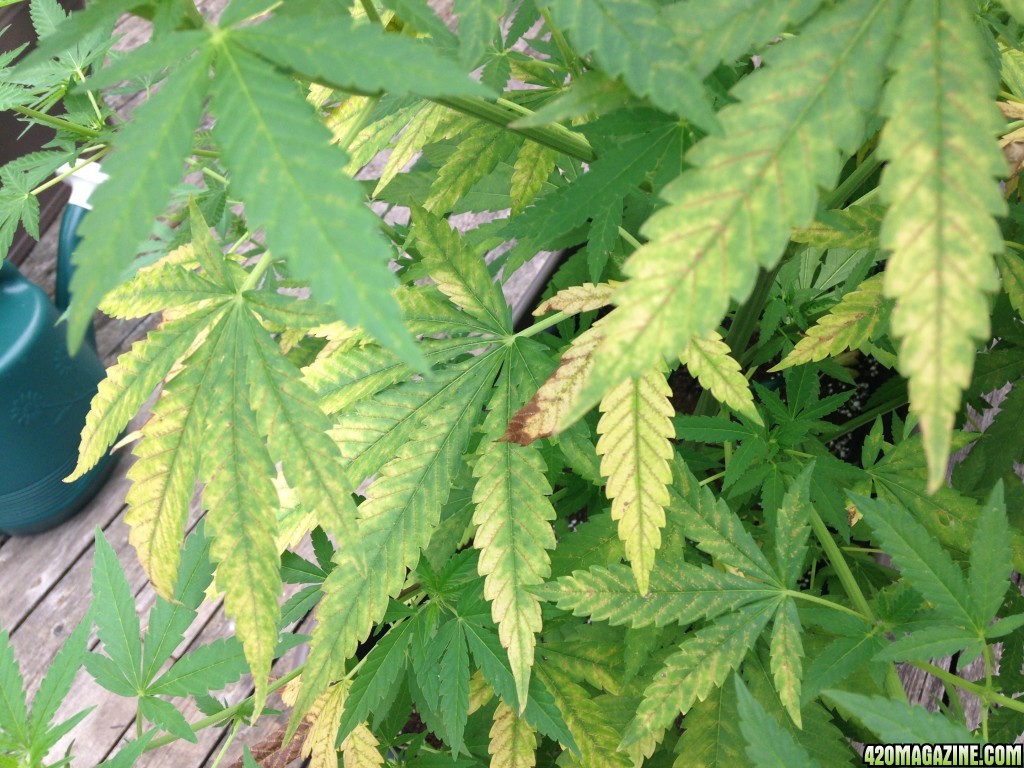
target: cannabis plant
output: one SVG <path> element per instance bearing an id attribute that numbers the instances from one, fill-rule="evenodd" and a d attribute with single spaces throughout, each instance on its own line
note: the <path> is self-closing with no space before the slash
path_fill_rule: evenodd
<path id="1" fill-rule="evenodd" d="M 0 169 L 0 246 L 20 222 L 37 231 L 37 195 L 61 165 L 101 162 L 110 179 L 97 190 L 76 255 L 67 333 L 77 347 L 97 306 L 116 319 L 162 313 L 161 324 L 116 361 L 93 401 L 74 478 L 95 465 L 157 388 L 161 393 L 135 440 L 127 518 L 136 553 L 160 596 L 144 636 L 111 548 L 98 540 L 92 620 L 103 644 L 88 656 L 77 632 L 60 669 L 80 663 L 112 692 L 138 699 L 138 739 L 123 747 L 118 765 L 206 725 L 253 720 L 280 689 L 315 765 L 583 765 L 844 765 L 857 757 L 851 742 L 1011 743 L 1024 729 L 1024 599 L 1009 578 L 1024 567 L 1020 426 L 1024 410 L 1024 266 L 1017 170 L 1024 141 L 1024 2 L 961 0 L 455 0 L 453 21 L 418 0 L 361 0 L 353 5 L 295 0 L 233 0 L 218 18 L 185 0 L 97 0 L 67 19 L 54 0 L 30 0 L 40 45 L 16 64 L 13 50 L 0 61 L 0 105 L 54 131 L 50 146 Z M 0 751 L 39 765 L 62 730 L 42 689 L 30 718 L 10 651 L 0 637 Z M 238 633 L 163 670 L 212 580 Z M 502 289 L 538 251 L 561 251 L 563 258 L 526 323 L 516 323 Z M 280 631 L 311 609 L 317 621 L 299 677 L 270 681 L 275 654 L 304 639 Z M 896 665 L 913 665 L 939 678 L 950 694 L 940 714 L 908 703 Z M 125 12 L 150 20 L 152 39 L 126 54 L 109 51 L 111 26 Z M 986 433 L 957 431 L 987 393 L 1017 382 Z M 146 92 L 129 119 L 113 119 L 104 97 L 113 88 Z M 230 708 L 209 694 L 249 671 L 254 697 Z M 206 521 L 183 548 L 191 499 L 199 487 Z M 984 665 L 971 680 L 931 660 L 949 655 Z M 193 696 L 208 717 L 190 724 L 168 699 Z M 976 440 L 972 453 L 948 476 L 951 454 Z M 295 551 L 308 533 L 317 561 Z M 282 606 L 283 583 L 303 586 Z"/>

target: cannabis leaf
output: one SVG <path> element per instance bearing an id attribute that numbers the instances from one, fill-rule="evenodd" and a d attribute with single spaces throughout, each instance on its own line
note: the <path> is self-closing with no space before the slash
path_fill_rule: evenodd
<path id="1" fill-rule="evenodd" d="M 762 419 L 755 406 L 752 392 L 738 362 L 733 358 L 729 347 L 716 331 L 710 331 L 704 335 L 694 335 L 680 359 L 687 367 L 691 375 L 695 378 L 720 401 L 756 424 L 762 424 Z"/>
<path id="2" fill-rule="evenodd" d="M 71 283 L 72 301 L 69 317 L 69 342 L 75 349 L 81 341 L 94 310 L 106 292 L 117 283 L 121 273 L 150 234 L 154 220 L 167 206 L 171 188 L 180 178 L 183 162 L 192 148 L 192 134 L 202 114 L 207 90 L 211 53 L 203 50 L 179 68 L 149 100 L 135 111 L 132 121 L 121 130 L 114 142 L 116 150 L 104 164 L 104 171 L 110 177 L 91 197 L 92 213 L 83 220 L 79 230 L 83 242 L 74 251 L 73 262 L 76 266 Z"/>
<path id="3" fill-rule="evenodd" d="M 834 356 L 848 349 L 857 349 L 873 338 L 878 328 L 886 324 L 891 307 L 882 295 L 882 276 L 875 276 L 867 279 L 855 290 L 847 294 L 825 315 L 818 320 L 782 361 L 770 370 L 776 371 L 808 362 L 818 361 L 830 356 Z"/>
<path id="4" fill-rule="evenodd" d="M 576 419 L 599 399 L 604 387 L 653 367 L 662 355 L 678 355 L 694 335 L 714 329 L 727 309 L 730 297 L 741 301 L 750 293 L 758 267 L 773 265 L 781 255 L 793 226 L 806 226 L 814 216 L 819 187 L 830 187 L 837 179 L 839 153 L 852 151 L 863 137 L 865 112 L 873 107 L 885 75 L 885 61 L 899 11 L 893 4 L 859 0 L 826 10 L 810 21 L 800 36 L 768 49 L 764 56 L 766 67 L 737 83 L 731 94 L 740 101 L 718 112 L 723 135 L 705 138 L 687 156 L 693 167 L 662 191 L 669 205 L 650 218 L 642 231 L 651 241 L 633 254 L 625 268 L 630 279 L 614 296 L 618 307 L 610 316 L 587 383 L 561 421 L 563 426 Z M 759 114 L 758 131 L 750 132 L 749 115 Z"/>
<path id="5" fill-rule="evenodd" d="M 494 712 L 492 726 L 489 733 L 488 753 L 491 755 L 493 768 L 533 768 L 536 764 L 535 752 L 537 741 L 534 731 L 513 709 L 503 702 L 499 702 Z"/>
<path id="6" fill-rule="evenodd" d="M 661 544 L 660 530 L 665 524 L 664 508 L 669 500 L 668 484 L 671 479 L 670 460 L 673 454 L 670 438 L 675 434 L 670 418 L 675 412 L 669 401 L 670 389 L 664 375 L 657 369 L 635 380 L 629 379 L 607 393 L 601 403 L 602 416 L 597 429 L 600 436 L 596 452 L 602 456 L 601 472 L 608 480 L 605 493 L 612 501 L 612 519 L 619 521 L 619 536 L 624 542 L 639 592 L 646 595 L 656 552 Z"/>
<path id="7" fill-rule="evenodd" d="M 917 0 L 909 4 L 893 56 L 894 75 L 886 88 L 883 110 L 890 117 L 879 146 L 888 163 L 879 188 L 890 208 L 882 225 L 881 245 L 893 251 L 885 271 L 884 294 L 896 299 L 891 330 L 900 340 L 899 369 L 909 380 L 911 410 L 919 416 L 928 463 L 928 491 L 935 492 L 944 480 L 950 448 L 950 437 L 961 394 L 969 386 L 976 342 L 989 336 L 989 314 L 985 294 L 999 288 L 991 254 L 1004 250 L 995 217 L 1005 214 L 1006 206 L 994 180 L 1005 174 L 1005 164 L 996 142 L 975 141 L 978 135 L 998 135 L 999 115 L 991 101 L 998 79 L 989 64 L 982 39 L 976 32 L 965 4 Z M 949 93 L 962 93 L 962 98 L 949 100 Z"/>
<path id="8" fill-rule="evenodd" d="M 404 431 L 393 459 L 387 460 L 359 508 L 357 535 L 340 543 L 334 559 L 337 566 L 324 582 L 325 596 L 318 613 L 319 622 L 314 634 L 301 692 L 294 710 L 292 728 L 330 681 L 341 677 L 344 663 L 375 622 L 382 618 L 389 598 L 397 595 L 404 583 L 407 568 L 414 568 L 436 525 L 458 466 L 493 380 L 497 358 L 490 352 L 462 365 L 462 375 L 447 383 L 435 397 L 428 397 L 425 404 L 416 402 L 399 388 L 394 391 L 410 432 L 415 425 L 415 437 L 404 443 L 409 433 Z M 358 562 L 374 563 L 374 568 L 363 571 L 353 566 Z"/>
<path id="9" fill-rule="evenodd" d="M 746 752 L 752 764 L 758 768 L 781 765 L 794 765 L 815 766 L 819 765 L 764 709 L 751 694 L 740 677 L 734 676 L 740 729 L 747 743 Z"/>
<path id="10" fill-rule="evenodd" d="M 415 366 L 423 366 L 422 358 L 402 324 L 392 291 L 397 285 L 387 266 L 390 254 L 378 232 L 377 218 L 363 205 L 358 185 L 341 171 L 347 161 L 343 152 L 329 146 L 329 135 L 290 80 L 243 47 L 244 39 L 236 44 L 233 33 L 224 37 L 218 47 L 218 63 L 213 82 L 211 107 L 215 115 L 231 116 L 215 123 L 214 136 L 221 148 L 224 163 L 231 172 L 234 186 L 245 202 L 247 215 L 253 227 L 264 227 L 269 248 L 287 259 L 297 275 L 313 283 L 314 294 L 333 306 L 343 320 L 361 327 Z M 272 166 L 282 171 L 271 180 L 266 174 Z"/>

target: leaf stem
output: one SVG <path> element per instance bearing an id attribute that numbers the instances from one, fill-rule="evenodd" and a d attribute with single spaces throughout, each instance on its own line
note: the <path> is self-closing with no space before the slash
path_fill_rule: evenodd
<path id="1" fill-rule="evenodd" d="M 1024 701 L 1015 699 L 988 689 L 984 686 L 968 681 L 929 662 L 907 662 L 915 667 L 932 675 L 944 682 L 948 682 L 961 689 L 977 696 L 989 704 L 998 704 L 1018 712 L 1024 713 Z"/>
<path id="2" fill-rule="evenodd" d="M 829 561 L 835 569 L 844 589 L 862 616 L 873 623 L 877 620 L 857 581 L 837 544 L 816 509 L 810 507 L 811 526 Z M 906 701 L 907 695 L 894 665 L 889 663 L 886 670 L 885 686 L 890 696 L 897 700 Z"/>
<path id="3" fill-rule="evenodd" d="M 97 161 L 106 155 L 110 151 L 107 149 L 94 155 L 78 165 L 65 172 L 58 175 L 37 187 L 31 191 L 31 195 L 37 195 L 61 182 L 72 175 L 79 170 L 92 163 Z"/>
<path id="4" fill-rule="evenodd" d="M 211 768 L 219 768 L 219 766 L 238 733 L 242 724 L 242 720 L 236 720 L 233 725 L 230 732 L 218 754 Z"/>
<path id="5" fill-rule="evenodd" d="M 273 260 L 271 253 L 266 250 L 261 256 L 260 260 L 249 274 L 239 290 L 239 294 L 256 288 L 259 281 L 270 266 Z"/>
<path id="6" fill-rule="evenodd" d="M 825 599 L 819 596 L 797 590 L 785 590 L 783 593 L 790 597 L 803 600 L 827 607 L 831 609 L 839 611 L 863 620 L 864 616 L 859 612 L 848 607 Z"/>
<path id="7" fill-rule="evenodd" d="M 515 334 L 509 338 L 509 343 L 516 338 L 529 338 L 573 316 L 571 312 L 560 311 L 543 320 L 542 320 Z"/>
<path id="8" fill-rule="evenodd" d="M 373 23 L 377 25 L 382 25 L 382 20 L 373 3 L 372 0 L 361 0 L 361 5 L 368 19 Z"/>
<path id="9" fill-rule="evenodd" d="M 642 243 L 624 228 L 620 226 L 618 229 L 618 233 L 621 238 L 635 250 L 642 248 Z"/>
<path id="10" fill-rule="evenodd" d="M 435 103 L 508 129 L 536 142 L 568 155 L 584 162 L 593 162 L 596 156 L 592 148 L 585 137 L 558 124 L 529 128 L 513 127 L 509 125 L 512 121 L 521 116 L 534 114 L 531 110 L 504 99 L 500 99 L 493 103 L 482 98 L 464 97 L 432 98 Z"/>
<path id="11" fill-rule="evenodd" d="M 567 67 L 574 77 L 579 77 L 581 74 L 578 58 L 573 50 L 568 44 L 564 36 L 559 29 L 555 26 L 547 9 L 541 9 L 540 13 L 546 26 L 550 32 L 553 40 L 558 48 Z"/>
<path id="12" fill-rule="evenodd" d="M 191 730 L 195 732 L 220 723 L 232 717 L 245 708 L 248 703 L 254 699 L 255 693 L 246 698 L 207 717 L 201 719 L 190 725 Z M 303 663 L 270 684 L 267 690 L 268 695 L 279 689 L 301 674 L 304 668 Z M 154 739 L 145 747 L 144 752 L 148 752 L 178 740 L 178 737 L 172 734 L 167 734 Z"/>
<path id="13" fill-rule="evenodd" d="M 878 152 L 876 151 L 868 155 L 833 192 L 826 196 L 824 202 L 827 208 L 841 207 L 851 195 L 859 189 L 867 179 L 882 165 L 883 161 Z"/>
<path id="14" fill-rule="evenodd" d="M 15 106 L 12 110 L 55 128 L 58 128 L 72 132 L 91 138 L 99 137 L 99 131 L 67 121 L 27 107 Z"/>

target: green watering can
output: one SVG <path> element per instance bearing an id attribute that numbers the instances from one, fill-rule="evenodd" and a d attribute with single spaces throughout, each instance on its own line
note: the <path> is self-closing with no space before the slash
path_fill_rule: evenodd
<path id="1" fill-rule="evenodd" d="M 76 228 L 89 207 L 88 195 L 106 176 L 94 165 L 85 166 L 69 178 L 73 192 L 61 222 L 57 267 L 56 308 L 42 290 L 27 280 L 12 264 L 4 261 L 0 270 L 0 532 L 22 535 L 41 532 L 71 518 L 99 490 L 115 463 L 107 456 L 89 473 L 72 483 L 63 482 L 76 465 L 79 441 L 92 398 L 106 373 L 90 336 L 73 359 L 67 352 L 66 326 L 56 322 L 68 303 L 72 252 L 77 244 Z"/>

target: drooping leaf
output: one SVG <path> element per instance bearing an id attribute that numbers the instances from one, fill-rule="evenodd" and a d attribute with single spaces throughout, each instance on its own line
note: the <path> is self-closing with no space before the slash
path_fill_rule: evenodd
<path id="1" fill-rule="evenodd" d="M 87 712 L 81 712 L 61 724 L 51 726 L 51 721 L 70 692 L 77 673 L 81 666 L 86 652 L 91 626 L 91 617 L 87 615 L 66 639 L 49 667 L 33 699 L 27 733 L 30 741 L 35 745 L 47 745 L 46 748 L 38 747 L 39 754 L 45 754 L 48 749 L 66 730 L 70 730 L 69 723 L 83 717 Z M 0 657 L 0 666 L 9 661 Z M 17 665 L 12 663 L 13 671 L 17 674 Z M 0 729 L 6 730 L 3 725 L 0 719 Z M 5 684 L 0 679 L 0 689 Z M 7 693 L 0 695 L 7 699 Z M 8 701 L 5 710 L 12 702 Z"/>
<path id="2" fill-rule="evenodd" d="M 686 117 L 705 130 L 712 131 L 717 128 L 717 121 L 700 77 L 683 65 L 683 53 L 675 44 L 672 31 L 665 22 L 657 5 L 640 0 L 548 0 L 539 4 L 548 7 L 557 26 L 569 32 L 578 50 L 585 53 L 593 53 L 598 63 L 609 75 L 619 76 L 639 95 L 648 97 L 661 109 Z"/>
<path id="3" fill-rule="evenodd" d="M 878 696 L 868 696 L 835 690 L 829 690 L 822 693 L 823 698 L 862 723 L 885 743 L 947 743 L 956 744 L 977 743 L 977 738 L 962 725 L 955 723 L 938 713 L 931 713 L 923 707 Z"/>
<path id="4" fill-rule="evenodd" d="M 339 723 L 335 730 L 338 738 L 344 739 L 374 712 L 386 698 L 394 683 L 406 668 L 405 656 L 414 628 L 413 621 L 405 621 L 394 626 L 377 642 L 364 659 L 359 673 L 352 682 Z"/>
<path id="5" fill-rule="evenodd" d="M 569 315 L 599 309 L 611 303 L 614 292 L 621 283 L 617 281 L 610 281 L 606 283 L 595 284 L 589 282 L 561 290 L 552 297 L 541 302 L 533 311 L 533 316 L 539 316 L 549 312 L 556 311 Z"/>
<path id="6" fill-rule="evenodd" d="M 461 137 L 455 150 L 439 171 L 424 205 L 427 210 L 440 214 L 446 213 L 452 209 L 457 201 L 477 183 L 486 177 L 523 142 L 520 136 L 500 126 L 478 123 L 466 134 Z"/>
<path id="7" fill-rule="evenodd" d="M 183 161 L 191 149 L 193 132 L 201 116 L 207 89 L 210 55 L 205 50 L 181 66 L 146 103 L 136 108 L 132 120 L 123 127 L 115 140 L 116 150 L 104 163 L 104 171 L 111 177 L 96 189 L 90 200 L 93 209 L 78 229 L 83 242 L 74 250 L 73 262 L 76 266 L 71 283 L 72 300 L 69 317 L 69 343 L 77 349 L 99 301 L 117 283 L 121 273 L 150 234 L 154 220 L 167 206 L 171 188 L 181 177 Z"/>
<path id="8" fill-rule="evenodd" d="M 74 472 L 67 478 L 69 482 L 83 475 L 96 464 L 174 365 L 176 361 L 185 355 L 196 338 L 221 315 L 216 307 L 210 307 L 174 320 L 133 344 L 132 348 L 119 357 L 116 364 L 109 368 L 92 401 L 80 443 L 78 463 Z"/>
<path id="9" fill-rule="evenodd" d="M 117 555 L 101 531 L 96 529 L 92 590 L 94 602 L 92 616 L 105 653 L 117 666 L 129 682 L 138 686 L 142 663 L 142 650 L 139 621 L 133 595 Z"/>
<path id="10" fill-rule="evenodd" d="M 557 152 L 539 143 L 527 141 L 522 145 L 516 157 L 513 170 L 510 193 L 512 200 L 511 215 L 516 216 L 533 202 L 554 169 L 558 155 Z"/>
<path id="11" fill-rule="evenodd" d="M 633 763 L 626 754 L 617 749 L 621 736 L 605 710 L 584 687 L 576 683 L 563 671 L 540 664 L 538 668 L 538 674 L 555 697 L 555 701 L 578 745 L 580 753 L 578 759 L 569 756 L 569 764 L 577 768 L 627 768 Z"/>
<path id="12" fill-rule="evenodd" d="M 205 592 L 212 579 L 213 568 L 209 558 L 209 544 L 205 536 L 205 524 L 200 524 L 197 529 L 186 541 L 182 554 L 172 601 L 158 596 L 149 616 L 148 626 L 143 645 L 142 681 L 146 684 L 153 680 L 159 669 L 172 655 L 184 638 L 184 634 L 197 615 L 197 609 L 204 599 Z"/>
<path id="13" fill-rule="evenodd" d="M 330 136 L 288 78 L 228 39 L 218 47 L 218 64 L 213 83 L 212 110 L 221 118 L 214 124 L 214 136 L 220 145 L 224 162 L 232 174 L 232 184 L 244 201 L 250 226 L 264 228 L 269 249 L 287 258 L 296 275 L 312 283 L 315 296 L 332 306 L 347 323 L 360 326 L 412 365 L 422 366 L 422 359 L 402 324 L 392 291 L 397 283 L 387 268 L 390 253 L 378 233 L 376 217 L 363 204 L 359 186 L 341 171 L 346 159 L 343 152 L 329 146 Z M 269 178 L 270 167 L 285 170 Z"/>
<path id="14" fill-rule="evenodd" d="M 548 437 L 558 432 L 568 410 L 581 389 L 593 364 L 592 355 L 604 333 L 599 320 L 594 326 L 574 339 L 571 346 L 563 354 L 558 367 L 522 408 L 513 417 L 503 438 L 524 446 L 541 437 Z"/>
<path id="15" fill-rule="evenodd" d="M 397 34 L 386 34 L 376 25 L 356 25 L 347 11 L 340 6 L 319 7 L 311 14 L 282 13 L 262 23 L 235 29 L 231 34 L 233 39 L 250 50 L 309 78 L 340 88 L 373 93 L 381 90 L 398 94 L 415 93 L 425 97 L 448 96 L 483 96 L 487 91 L 432 46 L 415 38 Z"/>
<path id="16" fill-rule="evenodd" d="M 337 566 L 324 582 L 324 592 L 302 689 L 293 714 L 292 727 L 331 680 L 342 677 L 345 662 L 373 625 L 383 617 L 389 598 L 397 595 L 405 581 L 407 568 L 414 568 L 438 521 L 440 510 L 449 493 L 452 480 L 480 412 L 483 397 L 492 383 L 495 359 L 490 355 L 475 359 L 469 373 L 437 403 L 417 428 L 415 438 L 401 446 L 394 459 L 384 466 L 359 509 L 358 535 L 349 541 L 340 542 L 334 560 Z M 374 566 L 361 573 L 351 565 L 362 559 Z"/>
<path id="17" fill-rule="evenodd" d="M 791 719 L 798 727 L 802 727 L 801 706 L 802 660 L 804 652 L 801 636 L 802 629 L 794 600 L 790 598 L 781 601 L 775 615 L 771 640 L 771 667 L 776 690 Z"/>
<path id="18" fill-rule="evenodd" d="M 819 215 L 817 220 L 808 227 L 794 231 L 792 241 L 823 248 L 844 248 L 848 249 L 877 248 L 880 229 L 885 213 L 885 207 L 874 205 L 852 205 L 846 209 L 824 211 Z"/>
<path id="19" fill-rule="evenodd" d="M 674 453 L 670 439 L 675 431 L 669 417 L 675 412 L 669 400 L 671 391 L 663 373 L 656 369 L 637 379 L 628 380 L 608 392 L 601 403 L 602 418 L 598 424 L 599 439 L 596 450 L 602 457 L 601 472 L 608 480 L 605 492 L 612 502 L 612 518 L 619 522 L 619 537 L 623 539 L 640 594 L 646 594 L 656 552 L 661 544 L 661 529 L 665 524 L 664 508 L 669 502 L 668 484 L 671 479 L 670 459 Z"/>
<path id="20" fill-rule="evenodd" d="M 451 748 L 453 756 L 461 752 L 468 714 L 470 686 L 469 652 L 464 633 L 463 625 L 456 621 L 450 621 L 443 625 L 437 636 L 437 643 L 446 647 L 441 655 L 438 670 L 440 681 L 439 691 L 441 710 L 444 714 L 443 723 L 443 734 L 445 743 Z"/>
<path id="21" fill-rule="evenodd" d="M 693 705 L 685 719 L 685 729 L 676 746 L 677 758 L 672 768 L 687 768 L 693 765 L 701 765 L 710 768 L 729 768 L 743 763 L 745 759 L 743 737 L 740 729 L 735 687 L 727 684 L 714 690 L 703 700 Z"/>
<path id="22" fill-rule="evenodd" d="M 971 548 L 969 587 L 971 601 L 976 627 L 986 627 L 1001 609 L 1009 584 L 1009 579 L 1012 569 L 1010 528 L 1006 516 L 1006 509 L 1003 497 L 1003 487 L 1000 482 L 992 492 L 978 519 Z"/>
<path id="23" fill-rule="evenodd" d="M 996 217 L 1005 214 L 1006 206 L 995 180 L 1005 175 L 1006 165 L 996 142 L 979 138 L 998 135 L 1000 116 L 992 101 L 1000 78 L 989 63 L 984 41 L 974 26 L 967 3 L 917 0 L 909 4 L 891 64 L 896 71 L 886 88 L 883 110 L 889 117 L 878 149 L 888 161 L 880 186 L 882 197 L 890 206 L 881 230 L 881 245 L 893 251 L 885 270 L 884 295 L 897 299 L 892 318 L 892 332 L 900 339 L 899 370 L 909 381 L 911 411 L 919 415 L 928 465 L 928 490 L 933 493 L 944 480 L 950 448 L 950 437 L 962 392 L 969 386 L 977 341 L 989 337 L 989 313 L 986 294 L 999 288 L 992 255 L 1004 249 Z M 946 95 L 963 91 L 964 97 L 953 102 Z"/>
<path id="24" fill-rule="evenodd" d="M 661 192 L 669 204 L 649 219 L 641 231 L 650 241 L 632 255 L 626 265 L 627 281 L 614 296 L 618 307 L 611 315 L 588 382 L 561 423 L 571 423 L 596 402 L 606 387 L 651 368 L 663 356 L 678 356 L 693 336 L 714 329 L 728 309 L 730 299 L 744 300 L 753 287 L 758 268 L 773 266 L 783 252 L 792 227 L 808 225 L 814 216 L 819 188 L 833 186 L 840 172 L 839 153 L 853 151 L 865 135 L 865 112 L 875 105 L 885 74 L 885 60 L 900 10 L 896 5 L 876 0 L 860 0 L 831 7 L 811 20 L 799 35 L 765 51 L 765 67 L 738 82 L 730 94 L 740 101 L 717 112 L 723 135 L 705 138 L 686 157 L 693 167 Z M 750 115 L 758 114 L 758 130 L 750 131 Z"/>
<path id="25" fill-rule="evenodd" d="M 1011 304 L 1018 314 L 1024 316 L 1024 260 L 1020 255 L 1007 251 L 995 254 L 1003 284 L 1003 289 L 1006 293 Z"/>
<path id="26" fill-rule="evenodd" d="M 281 461 L 285 478 L 298 495 L 305 508 L 314 512 L 319 525 L 338 536 L 350 536 L 354 534 L 355 504 L 352 498 L 352 487 L 343 469 L 339 468 L 341 456 L 337 446 L 327 433 L 331 424 L 314 400 L 313 393 L 302 383 L 300 371 L 281 355 L 272 340 L 251 315 L 245 314 L 244 319 L 249 364 L 246 370 L 249 383 L 251 401 L 261 432 L 267 435 L 271 456 Z"/>
<path id="27" fill-rule="evenodd" d="M 17 744 L 27 745 L 29 740 L 28 727 L 28 711 L 25 695 L 23 678 L 18 664 L 15 658 L 8 631 L 4 630 L 0 632 L 0 733 L 5 734 Z"/>
<path id="28" fill-rule="evenodd" d="M 810 513 L 811 503 L 809 495 L 814 466 L 810 464 L 790 485 L 783 499 L 776 516 L 775 547 L 775 555 L 781 582 L 789 588 L 795 588 L 802 573 L 807 549 L 806 543 L 810 532 Z"/>
<path id="29" fill-rule="evenodd" d="M 363 722 L 345 738 L 340 747 L 342 754 L 344 768 L 379 768 L 385 764 L 385 758 L 378 748 L 379 742 L 367 725 Z M 337 763 L 332 763 L 329 768 L 334 768 Z M 328 768 L 326 762 L 324 768 Z"/>
<path id="30" fill-rule="evenodd" d="M 595 212 L 617 207 L 621 210 L 622 201 L 680 140 L 678 122 L 656 123 L 646 132 L 624 138 L 621 142 L 593 162 L 589 171 L 581 176 L 573 183 L 539 199 L 535 205 L 512 220 L 507 232 L 512 236 L 525 239 L 543 246 L 586 222 Z M 636 5 L 643 5 L 642 0 L 637 0 Z"/>
<path id="31" fill-rule="evenodd" d="M 205 481 L 204 502 L 209 510 L 206 520 L 211 539 L 210 557 L 217 563 L 219 587 L 225 589 L 225 611 L 234 620 L 236 633 L 244 647 L 256 690 L 255 711 L 259 712 L 265 702 L 271 663 L 277 641 L 278 597 L 281 587 L 277 541 L 278 494 L 272 480 L 276 471 L 264 447 L 249 397 L 246 375 L 248 362 L 242 342 L 245 309 L 237 305 L 224 321 L 226 326 L 216 352 L 220 371 L 214 382 L 214 394 L 207 420 L 210 430 L 219 437 L 205 447 L 201 457 L 201 474 Z"/>
<path id="32" fill-rule="evenodd" d="M 346 701 L 347 685 L 343 682 L 329 688 L 319 697 L 309 715 L 312 723 L 303 742 L 302 755 L 310 759 L 311 768 L 338 768 L 338 750 L 336 746 L 338 726 Z"/>
<path id="33" fill-rule="evenodd" d="M 534 657 L 535 635 L 541 628 L 541 611 L 537 598 L 528 591 L 530 587 L 540 584 L 550 575 L 550 561 L 546 550 L 554 549 L 556 541 L 549 522 L 557 516 L 548 498 L 551 489 L 546 478 L 543 458 L 536 448 L 492 439 L 508 422 L 523 395 L 515 392 L 515 379 L 510 360 L 499 380 L 488 423 L 492 433 L 481 448 L 474 471 L 476 482 L 473 498 L 475 509 L 473 520 L 477 527 L 473 544 L 480 552 L 478 570 L 485 578 L 484 595 L 491 603 L 492 618 L 498 626 L 502 644 L 507 648 L 520 704 L 525 706 Z"/>
<path id="34" fill-rule="evenodd" d="M 768 42 L 812 14 L 821 4 L 820 0 L 726 0 L 713 3 L 688 2 L 675 4 L 665 8 L 663 18 L 670 24 L 675 35 L 675 42 L 684 53 L 686 63 L 701 79 L 709 74 L 721 63 L 727 63 L 747 53 L 758 44 Z"/>
<path id="35" fill-rule="evenodd" d="M 503 294 L 491 277 L 482 258 L 469 250 L 458 233 L 446 221 L 423 210 L 413 208 L 413 239 L 422 257 L 424 265 L 441 291 L 466 312 L 474 316 L 490 328 L 493 333 L 502 334 L 511 330 L 511 316 Z"/>
<path id="36" fill-rule="evenodd" d="M 124 521 L 130 526 L 129 539 L 157 592 L 167 598 L 173 597 L 181 546 L 199 468 L 199 453 L 207 411 L 211 406 L 211 393 L 219 362 L 212 353 L 224 330 L 223 321 L 218 321 L 211 329 L 204 343 L 187 359 L 184 369 L 166 384 L 150 418 L 142 429 L 143 439 L 138 442 L 133 451 L 138 460 L 128 471 L 127 476 L 133 482 L 125 498 L 128 506 Z"/>
<path id="37" fill-rule="evenodd" d="M 685 563 L 675 563 L 671 567 L 657 568 L 652 572 L 648 592 L 641 594 L 636 591 L 635 579 L 630 579 L 630 571 L 624 566 L 616 564 L 607 567 L 593 566 L 587 571 L 579 570 L 533 591 L 578 616 L 587 616 L 596 621 L 609 621 L 612 625 L 629 624 L 634 627 L 663 626 L 675 622 L 686 624 L 702 618 L 712 618 L 731 610 L 736 610 L 749 603 L 777 597 L 778 588 L 705 567 L 699 568 Z"/>

